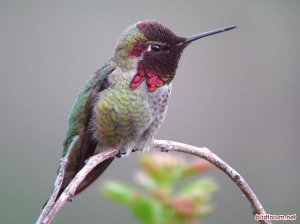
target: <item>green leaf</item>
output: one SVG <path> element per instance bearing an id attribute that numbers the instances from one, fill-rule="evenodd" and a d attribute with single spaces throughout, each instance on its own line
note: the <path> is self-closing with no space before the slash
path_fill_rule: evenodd
<path id="1" fill-rule="evenodd" d="M 209 213 L 214 209 L 210 202 L 213 193 L 217 190 L 217 184 L 212 180 L 208 178 L 204 178 L 200 180 L 195 181 L 184 186 L 177 192 L 174 187 L 188 176 L 201 172 L 208 168 L 206 164 L 197 162 L 192 164 L 188 163 L 182 158 L 174 156 L 159 154 L 149 154 L 142 156 L 141 160 L 142 168 L 135 176 L 135 180 L 143 189 L 117 182 L 108 182 L 102 189 L 104 195 L 109 198 L 125 205 L 140 222 L 144 224 L 185 224 L 193 222 L 193 220 Z"/>
<path id="2" fill-rule="evenodd" d="M 110 181 L 110 182 L 105 183 L 102 189 L 102 191 L 105 196 L 121 203 L 126 203 L 126 204 L 130 203 L 136 193 L 136 191 L 130 186 L 122 183 Z"/>
<path id="3" fill-rule="evenodd" d="M 157 153 L 153 153 L 151 154 L 147 154 L 141 157 L 140 161 L 146 173 L 158 186 L 163 188 L 168 191 L 169 191 L 170 187 L 176 183 L 184 178 L 185 164 L 184 160 L 180 157 L 172 155 L 166 154 Z"/>
<path id="4" fill-rule="evenodd" d="M 131 207 L 132 213 L 144 223 L 151 224 L 162 223 L 162 219 L 164 218 L 163 212 L 161 204 L 154 200 L 150 198 L 146 197 L 141 197 L 137 198 L 132 202 Z"/>
<path id="5" fill-rule="evenodd" d="M 196 213 L 195 211 L 195 215 L 199 216 L 203 216 L 207 215 L 213 211 L 214 209 L 214 207 L 210 205 L 203 205 L 198 207 Z"/>
<path id="6" fill-rule="evenodd" d="M 146 173 L 142 171 L 140 171 L 136 173 L 134 177 L 135 181 L 148 191 L 150 191 L 150 192 L 157 188 L 158 186 L 157 187 L 157 182 Z"/>
<path id="7" fill-rule="evenodd" d="M 209 201 L 211 197 L 211 196 L 217 189 L 217 184 L 212 180 L 208 178 L 204 178 L 202 179 L 188 184 L 180 190 L 179 195 L 182 196 L 193 198 L 196 201 L 200 203 L 205 203 Z"/>

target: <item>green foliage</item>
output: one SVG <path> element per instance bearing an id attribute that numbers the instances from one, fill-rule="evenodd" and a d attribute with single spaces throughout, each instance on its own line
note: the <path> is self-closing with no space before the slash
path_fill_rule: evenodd
<path id="1" fill-rule="evenodd" d="M 168 154 L 158 153 L 141 155 L 140 160 L 142 167 L 135 176 L 135 180 L 141 187 L 135 187 L 124 183 L 116 182 L 107 182 L 102 189 L 105 196 L 124 205 L 129 208 L 134 216 L 139 219 L 142 224 L 192 224 L 197 223 L 196 219 L 211 212 L 214 209 L 210 203 L 212 195 L 216 192 L 217 186 L 215 182 L 208 178 L 203 178 L 189 183 L 181 187 L 177 186 L 188 177 L 195 175 L 199 175 L 211 167 L 211 165 L 200 159 L 192 162 L 185 160 L 181 157 Z"/>

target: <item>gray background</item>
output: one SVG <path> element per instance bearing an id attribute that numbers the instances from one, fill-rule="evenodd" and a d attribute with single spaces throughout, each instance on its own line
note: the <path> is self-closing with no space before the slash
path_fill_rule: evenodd
<path id="1" fill-rule="evenodd" d="M 34 223 L 40 211 L 41 206 L 51 192 L 61 152 L 61 147 L 67 125 L 67 116 L 74 99 L 89 76 L 94 71 L 112 55 L 117 38 L 127 26 L 139 20 L 155 18 L 182 35 L 189 35 L 227 25 L 239 25 L 238 29 L 194 42 L 183 54 L 174 82 L 172 97 L 167 117 L 157 136 L 160 139 L 170 139 L 200 146 L 205 145 L 238 170 L 248 180 L 269 214 L 299 214 L 300 203 L 299 146 L 300 122 L 299 118 L 300 50 L 299 38 L 300 34 L 300 1 L 158 1 L 128 1 L 112 2 L 90 1 L 7 1 L 1 0 L 0 5 L 0 86 L 0 224 Z M 110 178 L 131 181 L 132 172 L 137 166 L 137 155 L 132 155 L 128 158 L 117 160 L 95 184 L 71 203 L 66 205 L 54 223 L 138 223 L 125 208 L 102 197 L 99 193 L 99 185 Z M 216 209 L 213 215 L 203 219 L 201 223 L 256 223 L 252 217 L 248 203 L 233 183 L 217 169 L 209 173 L 221 186 L 214 199 Z"/>

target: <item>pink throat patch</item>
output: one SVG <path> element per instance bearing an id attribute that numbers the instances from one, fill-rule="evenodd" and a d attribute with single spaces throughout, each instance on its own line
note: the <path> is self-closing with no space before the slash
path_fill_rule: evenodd
<path id="1" fill-rule="evenodd" d="M 148 90 L 151 92 L 155 91 L 157 88 L 163 85 L 163 81 L 158 74 L 153 71 L 149 70 L 144 70 L 139 64 L 138 68 L 138 72 L 137 73 L 132 80 L 130 86 L 132 89 L 136 89 L 146 78 L 146 83 L 148 87 Z"/>

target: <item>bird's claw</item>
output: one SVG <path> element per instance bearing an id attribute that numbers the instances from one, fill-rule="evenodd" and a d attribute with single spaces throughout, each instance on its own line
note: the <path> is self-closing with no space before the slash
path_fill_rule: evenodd
<path id="1" fill-rule="evenodd" d="M 122 154 L 120 150 L 115 156 L 117 158 L 121 158 L 122 156 Z"/>
<path id="2" fill-rule="evenodd" d="M 132 152 L 138 152 L 143 150 L 140 148 L 135 148 L 130 151 Z"/>
<path id="3" fill-rule="evenodd" d="M 118 150 L 120 151 L 115 155 L 115 157 L 120 158 L 124 157 L 126 155 L 126 151 L 122 150 Z"/>
<path id="4" fill-rule="evenodd" d="M 173 147 L 172 146 L 169 142 L 168 144 L 163 144 L 165 145 L 160 148 L 161 150 L 161 152 L 167 152 L 171 151 Z"/>
<path id="5" fill-rule="evenodd" d="M 161 152 L 169 152 L 171 148 L 170 146 L 163 146 L 165 147 L 161 147 Z"/>

